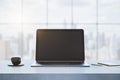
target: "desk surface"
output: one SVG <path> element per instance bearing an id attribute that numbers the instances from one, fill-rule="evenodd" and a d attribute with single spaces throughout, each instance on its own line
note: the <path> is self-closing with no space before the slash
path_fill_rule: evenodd
<path id="1" fill-rule="evenodd" d="M 56 73 L 57 74 L 120 74 L 120 66 L 111 67 L 105 66 L 96 66 L 90 65 L 90 67 L 31 67 L 31 63 L 32 65 L 33 61 L 25 61 L 23 62 L 24 66 L 18 67 L 12 67 L 6 66 L 10 63 L 12 62 L 8 61 L 0 61 L 0 74 L 8 74 L 6 73 L 11 74 L 22 74 L 20 73 L 25 74 L 32 74 L 30 73 L 35 74 L 33 73 L 38 74 L 36 73 L 43 74 L 50 74 L 48 73 L 52 74 Z M 96 62 L 92 61 L 87 63 L 90 63 L 88 64 L 94 63 Z M 120 61 L 116 61 L 116 62 L 120 62 Z"/>

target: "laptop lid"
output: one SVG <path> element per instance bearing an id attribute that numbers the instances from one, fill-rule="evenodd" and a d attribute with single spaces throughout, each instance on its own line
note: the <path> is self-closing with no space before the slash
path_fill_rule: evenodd
<path id="1" fill-rule="evenodd" d="M 37 30 L 36 43 L 36 61 L 39 63 L 83 63 L 84 61 L 84 31 L 81 29 L 39 29 Z"/>

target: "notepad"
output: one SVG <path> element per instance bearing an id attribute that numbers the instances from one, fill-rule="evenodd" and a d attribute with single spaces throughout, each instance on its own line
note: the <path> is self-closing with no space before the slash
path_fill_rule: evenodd
<path id="1" fill-rule="evenodd" d="M 120 66 L 120 63 L 116 62 L 98 62 L 97 64 L 103 65 L 106 66 Z"/>

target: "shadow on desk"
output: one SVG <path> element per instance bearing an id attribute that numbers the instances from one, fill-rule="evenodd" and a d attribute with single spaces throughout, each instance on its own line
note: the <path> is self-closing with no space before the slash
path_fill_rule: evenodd
<path id="1" fill-rule="evenodd" d="M 120 75 L 118 74 L 0 74 L 0 80 L 120 80 Z"/>

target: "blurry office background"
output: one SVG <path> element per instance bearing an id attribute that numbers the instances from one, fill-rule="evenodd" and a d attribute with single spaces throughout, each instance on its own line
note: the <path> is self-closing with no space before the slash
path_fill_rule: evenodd
<path id="1" fill-rule="evenodd" d="M 24 59 L 34 59 L 35 55 L 36 35 L 36 29 L 84 29 L 85 31 L 85 52 L 86 60 L 116 60 L 120 59 L 120 4 L 120 0 L 0 0 L 0 60 L 9 59 L 13 56 L 20 56 Z"/>

